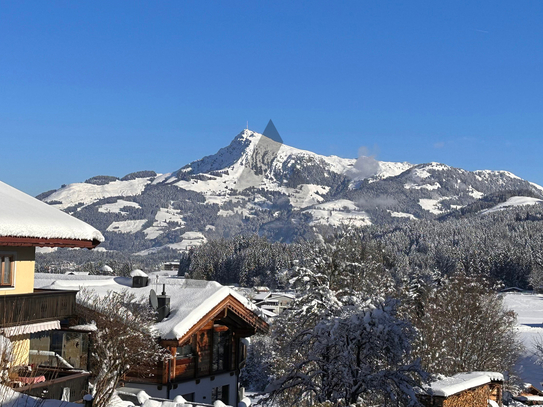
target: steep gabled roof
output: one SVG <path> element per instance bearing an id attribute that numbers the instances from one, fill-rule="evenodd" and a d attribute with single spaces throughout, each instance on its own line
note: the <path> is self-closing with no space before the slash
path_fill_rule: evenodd
<path id="1" fill-rule="evenodd" d="M 0 181 L 0 245 L 17 246 L 80 247 L 93 248 L 105 239 L 99 231 L 86 223 L 67 214 Z"/>

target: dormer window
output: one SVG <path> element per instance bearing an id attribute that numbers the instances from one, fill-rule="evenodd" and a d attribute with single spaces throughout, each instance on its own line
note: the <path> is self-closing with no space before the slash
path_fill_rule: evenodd
<path id="1" fill-rule="evenodd" d="M 1 262 L 0 279 L 0 286 L 3 287 L 9 286 L 9 287 L 13 286 L 14 262 L 14 255 L 0 255 Z"/>

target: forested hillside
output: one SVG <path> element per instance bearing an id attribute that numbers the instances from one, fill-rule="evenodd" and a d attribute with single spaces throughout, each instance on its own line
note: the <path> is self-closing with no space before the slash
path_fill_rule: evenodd
<path id="1" fill-rule="evenodd" d="M 226 283 L 237 283 L 248 286 L 266 284 L 275 287 L 284 285 L 285 271 L 297 263 L 305 263 L 309 253 L 323 251 L 336 268 L 348 260 L 344 254 L 345 248 L 337 244 L 340 235 L 343 242 L 347 235 L 353 250 L 374 250 L 373 258 L 389 271 L 395 280 L 410 281 L 417 278 L 439 279 L 456 271 L 462 271 L 470 275 L 482 276 L 500 284 L 525 288 L 530 285 L 530 277 L 537 278 L 543 271 L 543 210 L 538 206 L 530 206 L 457 219 L 453 217 L 443 220 L 420 220 L 395 225 L 373 226 L 356 229 L 345 228 L 342 232 L 332 233 L 316 241 L 307 241 L 293 244 L 273 243 L 264 238 L 254 236 L 215 240 L 182 255 L 183 261 L 182 273 L 186 273 L 195 278 L 211 279 Z"/>

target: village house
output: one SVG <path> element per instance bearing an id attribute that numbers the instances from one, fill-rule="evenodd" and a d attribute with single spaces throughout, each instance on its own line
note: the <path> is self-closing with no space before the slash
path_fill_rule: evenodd
<path id="1" fill-rule="evenodd" d="M 295 299 L 295 295 L 290 293 L 276 292 L 264 291 L 256 294 L 252 300 L 255 305 L 264 310 L 273 313 L 273 315 L 277 315 L 281 313 L 290 307 L 291 303 Z"/>
<path id="2" fill-rule="evenodd" d="M 543 392 L 538 389 L 532 385 L 526 382 L 524 389 L 518 395 L 513 397 L 513 399 L 523 404 L 528 405 L 543 405 Z"/>
<path id="3" fill-rule="evenodd" d="M 129 277 L 61 275 L 37 274 L 36 284 L 42 288 L 72 290 L 83 286 L 103 296 L 109 291 L 129 290 L 138 297 L 153 303 L 158 312 L 158 320 L 155 326 L 160 336 L 160 342 L 173 357 L 154 367 L 145 377 L 134 375 L 125 378 L 124 394 L 135 393 L 142 390 L 151 397 L 171 400 L 180 395 L 185 401 L 211 404 L 217 400 L 236 407 L 243 398 L 243 392 L 239 385 L 239 373 L 245 362 L 247 342 L 245 338 L 268 330 L 268 325 L 262 316 L 261 310 L 240 294 L 216 282 L 185 279 L 176 275 L 176 271 L 168 271 L 146 274 L 138 269 Z"/>
<path id="4" fill-rule="evenodd" d="M 503 384 L 504 378 L 501 373 L 491 372 L 471 372 L 469 373 L 461 373 L 435 381 L 424 387 L 418 396 L 419 400 L 424 407 L 502 407 Z"/>
<path id="5" fill-rule="evenodd" d="M 105 239 L 100 232 L 89 225 L 0 181 L 0 304 L 0 339 L 7 345 L 1 348 L 11 355 L 10 383 L 16 391 L 34 395 L 67 400 L 81 400 L 87 390 L 89 372 L 82 370 L 86 368 L 88 333 L 68 330 L 67 320 L 75 314 L 76 291 L 43 290 L 34 288 L 35 253 L 37 247 L 63 247 L 92 249 Z"/>

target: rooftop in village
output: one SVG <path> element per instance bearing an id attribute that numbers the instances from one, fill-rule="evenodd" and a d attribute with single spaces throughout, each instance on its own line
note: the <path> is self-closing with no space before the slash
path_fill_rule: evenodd
<path id="1" fill-rule="evenodd" d="M 165 293 L 171 298 L 170 306 L 171 312 L 167 318 L 155 325 L 162 339 L 179 340 L 207 315 L 229 297 L 240 303 L 245 309 L 250 311 L 259 319 L 265 320 L 265 316 L 260 309 L 244 297 L 230 288 L 213 281 L 195 280 L 180 278 L 173 271 L 167 272 L 161 272 L 149 273 L 149 285 L 138 288 L 132 287 L 132 277 L 94 276 L 36 273 L 35 278 L 35 288 L 70 290 L 78 290 L 83 288 L 94 291 L 99 295 L 106 295 L 108 291 L 119 291 L 128 290 L 148 302 L 151 290 L 153 290 L 160 295 L 165 284 Z"/>

